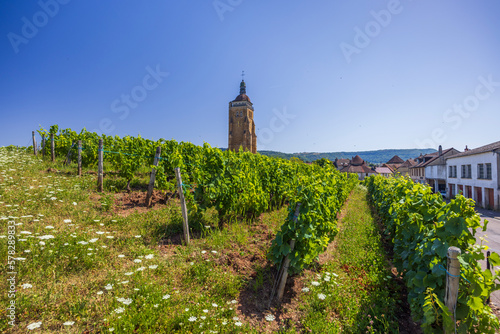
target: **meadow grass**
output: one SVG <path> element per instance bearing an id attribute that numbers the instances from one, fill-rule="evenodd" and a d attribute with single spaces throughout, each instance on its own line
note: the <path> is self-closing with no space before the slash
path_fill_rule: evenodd
<path id="1" fill-rule="evenodd" d="M 8 222 L 15 224 L 15 293 L 12 299 L 8 293 L 1 293 L 0 331 L 12 333 L 110 333 L 246 333 L 271 332 L 278 328 L 283 333 L 308 332 L 321 333 L 362 332 L 394 326 L 394 299 L 386 288 L 391 282 L 378 232 L 365 200 L 366 189 L 357 188 L 351 197 L 347 212 L 343 219 L 331 260 L 316 271 L 309 270 L 299 276 L 308 286 L 296 297 L 302 319 L 291 326 L 278 323 L 280 308 L 271 308 L 262 315 L 270 325 L 252 326 L 238 308 L 240 292 L 251 284 L 256 293 L 265 282 L 264 275 L 270 264 L 252 264 L 250 270 L 236 270 L 230 259 L 235 254 L 244 257 L 265 257 L 270 243 L 252 243 L 262 231 L 253 227 L 257 222 L 274 235 L 287 216 L 286 208 L 263 214 L 258 221 L 238 220 L 223 228 L 218 228 L 218 216 L 209 209 L 194 225 L 193 237 L 189 245 L 165 243 L 182 234 L 182 215 L 177 201 L 172 201 L 149 210 L 120 212 L 114 197 L 126 183 L 109 177 L 103 194 L 96 193 L 96 175 L 75 176 L 75 167 L 46 161 L 19 151 L 0 148 L 0 253 L 2 274 L 12 271 L 8 264 Z M 15 326 L 10 326 L 7 307 L 15 301 Z M 132 181 L 131 186 L 147 184 L 147 174 Z M 10 291 L 7 273 L 0 283 L 1 291 Z M 48 167 L 55 168 L 59 172 L 47 172 Z M 250 280 L 249 271 L 256 279 Z"/>
<path id="2" fill-rule="evenodd" d="M 340 230 L 334 240 L 334 244 L 326 262 L 315 272 L 310 272 L 304 292 L 304 302 L 301 307 L 304 311 L 303 326 L 313 333 L 399 333 L 396 315 L 397 307 L 400 297 L 397 286 L 390 271 L 376 221 L 372 216 L 366 197 L 367 192 L 365 187 L 358 185 L 351 195 L 348 202 L 343 211 L 343 217 L 340 223 Z"/>

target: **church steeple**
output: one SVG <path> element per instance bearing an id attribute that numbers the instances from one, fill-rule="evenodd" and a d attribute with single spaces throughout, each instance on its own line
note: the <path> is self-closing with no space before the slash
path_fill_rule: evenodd
<path id="1" fill-rule="evenodd" d="M 243 150 L 255 153 L 257 152 L 257 143 L 256 141 L 257 137 L 255 131 L 255 124 L 253 118 L 254 109 L 252 103 L 246 93 L 246 84 L 244 80 L 244 70 L 242 73 L 242 80 L 240 84 L 240 93 L 233 101 L 229 102 L 229 128 L 228 149 L 238 152 L 241 146 Z"/>
<path id="2" fill-rule="evenodd" d="M 240 84 L 240 95 L 245 94 L 246 94 L 246 85 L 243 79 L 242 78 L 242 82 Z"/>

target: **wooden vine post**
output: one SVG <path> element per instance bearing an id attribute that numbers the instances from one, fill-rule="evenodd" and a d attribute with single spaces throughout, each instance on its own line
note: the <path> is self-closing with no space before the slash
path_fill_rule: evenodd
<path id="1" fill-rule="evenodd" d="M 81 155 L 82 149 L 82 140 L 78 140 L 78 170 L 77 175 L 80 176 L 82 175 L 82 159 Z"/>
<path id="2" fill-rule="evenodd" d="M 74 145 L 74 141 L 73 141 L 69 149 L 64 163 L 65 165 L 69 165 L 71 161 L 71 151 Z"/>
<path id="3" fill-rule="evenodd" d="M 46 143 L 45 134 L 43 134 L 42 137 L 42 147 L 41 145 L 42 156 L 45 156 L 45 149 Z"/>
<path id="4" fill-rule="evenodd" d="M 181 173 L 180 174 L 180 169 L 178 166 L 176 169 L 175 167 L 175 171 L 177 182 L 179 195 L 181 203 L 182 214 L 183 218 L 183 225 L 184 239 L 187 245 L 190 243 L 189 232 L 188 217 L 186 205 L 183 191 Z"/>
<path id="5" fill-rule="evenodd" d="M 448 248 L 447 257 L 448 258 L 447 263 L 446 288 L 444 301 L 451 313 L 451 318 L 453 323 L 457 322 L 454 316 L 454 310 L 455 310 L 458 297 L 460 274 L 460 264 L 457 257 L 461 254 L 461 250 L 458 248 L 453 246 Z M 449 333 L 448 332 L 445 328 L 445 333 Z"/>
<path id="6" fill-rule="evenodd" d="M 54 135 L 52 132 L 50 136 L 51 142 L 51 158 L 52 162 L 55 162 L 55 148 L 54 139 Z"/>
<path id="7" fill-rule="evenodd" d="M 486 260 L 487 270 L 491 271 L 490 262 L 490 255 L 491 255 L 490 251 L 487 251 L 487 255 Z M 486 301 L 487 306 L 490 302 L 490 296 L 489 296 Z"/>
<path id="8" fill-rule="evenodd" d="M 32 136 L 33 146 L 34 154 L 36 157 L 37 153 L 37 149 L 35 135 L 35 131 L 32 131 Z"/>
<path id="9" fill-rule="evenodd" d="M 98 171 L 97 190 L 100 192 L 104 191 L 103 190 L 103 139 L 99 139 L 98 154 Z"/>
<path id="10" fill-rule="evenodd" d="M 151 172 L 150 177 L 146 199 L 146 206 L 149 207 L 151 206 L 152 198 L 153 191 L 154 187 L 156 172 L 156 168 L 154 168 L 154 167 L 158 166 L 159 161 L 161 153 L 161 146 L 158 146 L 156 150 L 156 151 L 153 164 L 154 165 Z"/>
<path id="11" fill-rule="evenodd" d="M 278 290 L 278 295 L 277 295 L 279 302 L 282 299 L 288 275 L 288 272 L 290 261 L 289 255 L 293 252 L 295 244 L 295 240 L 292 239 L 290 242 L 290 252 L 285 257 L 283 265 L 282 274 L 279 285 Z M 296 224 L 298 217 L 301 204 L 302 203 L 298 203 L 294 214 L 293 220 Z"/>

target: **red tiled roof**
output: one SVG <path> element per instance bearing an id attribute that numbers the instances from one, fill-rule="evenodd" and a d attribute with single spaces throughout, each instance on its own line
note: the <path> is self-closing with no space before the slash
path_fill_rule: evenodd
<path id="1" fill-rule="evenodd" d="M 364 160 L 358 155 L 357 155 L 352 159 L 351 164 L 351 165 L 358 166 L 362 165 L 364 162 Z"/>
<path id="2" fill-rule="evenodd" d="M 422 162 L 410 168 L 417 168 L 426 167 L 426 166 L 440 157 L 439 152 L 433 152 L 435 153 L 428 154 L 423 157 L 431 157 L 431 159 Z M 450 148 L 442 151 L 442 155 L 446 154 L 447 153 L 454 149 L 455 148 Z"/>
<path id="3" fill-rule="evenodd" d="M 413 159 L 409 159 L 407 160 L 402 164 L 398 167 L 411 167 L 417 164 L 416 163 Z"/>
<path id="4" fill-rule="evenodd" d="M 465 156 L 478 154 L 497 150 L 496 151 L 500 150 L 500 141 L 492 143 L 474 149 L 470 149 L 461 153 L 456 154 L 449 157 L 447 158 L 453 158 Z"/>
<path id="5" fill-rule="evenodd" d="M 375 170 L 377 173 L 382 174 L 392 174 L 393 172 L 393 170 L 391 168 L 387 167 L 376 167 Z"/>
<path id="6" fill-rule="evenodd" d="M 363 164 L 361 165 L 353 165 L 347 166 L 341 169 L 340 172 L 359 173 L 370 173 L 374 174 L 378 173 L 367 166 L 368 165 Z"/>
<path id="7" fill-rule="evenodd" d="M 387 164 L 399 164 L 404 162 L 404 160 L 403 160 L 398 156 L 396 155 L 388 161 Z"/>

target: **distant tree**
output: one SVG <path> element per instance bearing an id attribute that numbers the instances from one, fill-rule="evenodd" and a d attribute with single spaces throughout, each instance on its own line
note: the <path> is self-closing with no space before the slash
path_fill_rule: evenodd
<path id="1" fill-rule="evenodd" d="M 302 158 L 298 157 L 291 157 L 290 160 L 292 162 L 298 162 L 303 163 L 305 162 Z"/>
<path id="2" fill-rule="evenodd" d="M 312 163 L 322 166 L 320 167 L 324 167 L 325 165 L 332 164 L 332 163 L 329 159 L 325 158 L 321 158 L 321 159 L 316 160 Z"/>

